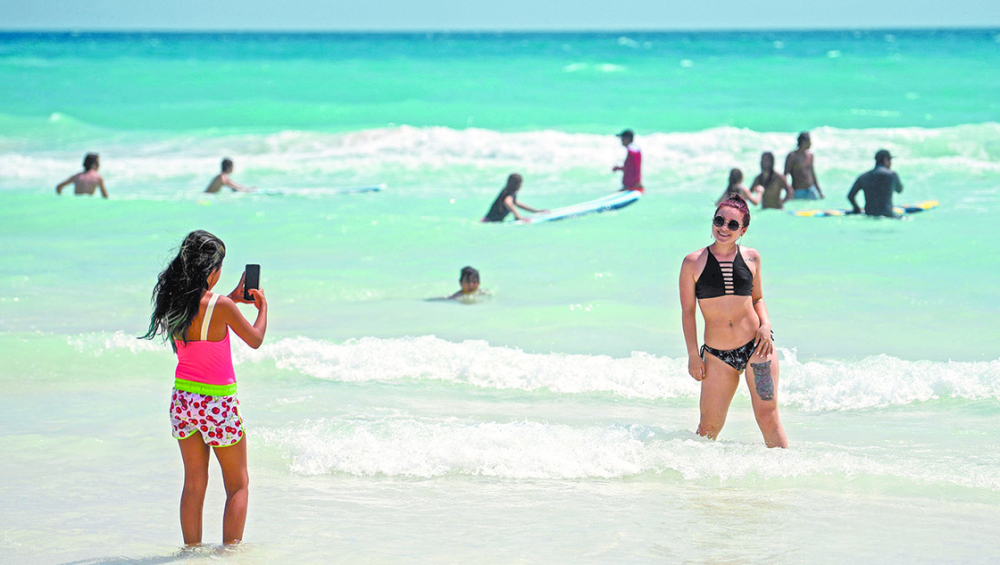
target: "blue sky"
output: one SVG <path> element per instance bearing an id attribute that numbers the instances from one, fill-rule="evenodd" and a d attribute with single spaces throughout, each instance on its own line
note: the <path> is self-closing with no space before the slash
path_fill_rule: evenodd
<path id="1" fill-rule="evenodd" d="M 0 0 L 0 29 L 97 30 L 324 30 L 336 31 L 399 30 L 524 30 L 771 29 L 951 27 L 1000 27 L 1000 0 L 835 0 L 768 0 L 627 0 L 618 2 L 591 0 L 165 0 L 156 3 L 142 0 Z"/>

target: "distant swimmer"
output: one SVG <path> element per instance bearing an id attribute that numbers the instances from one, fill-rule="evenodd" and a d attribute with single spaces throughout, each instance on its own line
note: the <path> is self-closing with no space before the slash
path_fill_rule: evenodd
<path id="1" fill-rule="evenodd" d="M 103 198 L 108 199 L 108 194 L 105 187 L 103 177 L 98 173 L 99 165 L 99 156 L 95 153 L 88 153 L 85 157 L 83 163 L 84 172 L 75 174 L 56 186 L 56 190 L 57 194 L 61 194 L 63 188 L 70 184 L 74 184 L 74 195 L 93 195 L 96 189 L 99 188 Z"/>
<path id="2" fill-rule="evenodd" d="M 797 141 L 797 149 L 789 153 L 786 158 L 784 170 L 784 176 L 791 176 L 795 199 L 815 200 L 825 198 L 818 182 L 814 168 L 814 156 L 809 150 L 811 146 L 811 138 L 809 132 L 800 132 Z"/>
<path id="3" fill-rule="evenodd" d="M 751 192 L 757 191 L 758 187 L 762 188 L 761 205 L 763 209 L 782 209 L 784 203 L 793 198 L 792 192 L 785 178 L 774 170 L 774 155 L 770 152 L 764 152 L 761 157 L 761 173 L 753 180 Z"/>
<path id="4" fill-rule="evenodd" d="M 848 199 L 852 206 L 855 213 L 860 213 L 861 209 L 856 202 L 856 196 L 859 191 L 863 191 L 865 198 L 865 214 L 871 216 L 897 217 L 893 209 L 893 192 L 902 193 L 903 186 L 896 172 L 891 170 L 891 164 L 892 156 L 888 150 L 882 149 L 875 154 L 876 165 L 874 169 L 860 175 L 855 182 L 848 195 Z"/>
<path id="5" fill-rule="evenodd" d="M 542 210 L 532 208 L 517 201 L 517 193 L 520 189 L 522 184 L 522 175 L 514 173 L 508 176 L 506 185 L 497 196 L 486 215 L 481 222 L 502 222 L 509 213 L 513 213 L 517 221 L 526 219 L 518 213 L 516 207 L 534 213 L 541 212 Z"/>
<path id="6" fill-rule="evenodd" d="M 712 221 L 713 244 L 688 254 L 682 262 L 679 285 L 682 314 L 682 329 L 688 355 L 688 372 L 701 386 L 699 435 L 716 440 L 724 425 L 730 406 L 744 371 L 756 422 L 768 447 L 788 447 L 788 441 L 778 415 L 778 394 L 779 364 L 762 289 L 761 256 L 757 250 L 739 245 L 739 240 L 746 232 L 751 220 L 749 208 L 738 195 L 717 206 Z M 705 326 L 703 344 L 699 349 L 696 311 L 700 307 Z"/>
<path id="7" fill-rule="evenodd" d="M 734 196 L 738 195 L 754 204 L 760 204 L 760 196 L 763 192 L 762 187 L 756 186 L 753 191 L 747 189 L 742 185 L 744 176 L 741 170 L 736 167 L 730 170 L 728 186 L 722 195 L 717 201 L 715 205 L 719 206 L 723 202 Z"/>
<path id="8" fill-rule="evenodd" d="M 469 265 L 461 269 L 459 282 L 461 289 L 447 298 L 451 300 L 474 297 L 478 295 L 487 294 L 479 289 L 480 279 L 479 271 Z"/>
<path id="9" fill-rule="evenodd" d="M 622 191 L 629 190 L 637 190 L 644 193 L 641 177 L 641 163 L 642 157 L 641 150 L 634 142 L 634 131 L 627 129 L 616 135 L 620 138 L 622 144 L 627 150 L 627 154 L 623 165 L 613 167 L 613 172 L 623 172 L 622 185 Z"/>
<path id="10" fill-rule="evenodd" d="M 233 170 L 234 166 L 232 160 L 228 158 L 224 158 L 221 163 L 221 173 L 215 176 L 212 180 L 205 191 L 207 193 L 216 193 L 220 191 L 223 186 L 228 186 L 235 192 L 253 192 L 253 189 L 245 187 L 234 182 L 229 177 Z"/>

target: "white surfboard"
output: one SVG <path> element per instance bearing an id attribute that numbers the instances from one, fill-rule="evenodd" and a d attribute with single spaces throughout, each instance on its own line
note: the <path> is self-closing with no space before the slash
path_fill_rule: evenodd
<path id="1" fill-rule="evenodd" d="M 534 224 L 560 220 L 595 213 L 600 213 L 625 207 L 637 201 L 643 193 L 637 190 L 616 192 L 597 199 L 577 204 L 557 208 L 534 214 L 526 218 L 522 223 Z"/>

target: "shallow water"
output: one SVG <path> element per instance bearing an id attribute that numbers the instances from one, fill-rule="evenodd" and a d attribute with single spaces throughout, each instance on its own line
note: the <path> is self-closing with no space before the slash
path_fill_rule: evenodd
<path id="1" fill-rule="evenodd" d="M 165 417 L 174 357 L 162 343 L 142 341 L 154 279 L 188 230 L 209 229 L 229 248 L 220 289 L 228 293 L 245 263 L 259 263 L 271 308 L 268 340 L 256 351 L 233 342 L 253 478 L 245 546 L 228 555 L 237 562 L 360 563 L 674 563 L 995 563 L 1000 506 L 1000 356 L 991 216 L 998 207 L 1000 78 L 992 69 L 999 31 L 738 34 L 374 35 L 0 35 L 0 243 L 0 453 L 0 560 L 19 563 L 123 563 L 218 562 L 216 547 L 181 553 L 176 514 L 182 469 Z M 765 450 L 742 385 L 719 442 L 696 437 L 698 385 L 687 376 L 676 283 L 682 256 L 708 243 L 712 205 L 733 165 L 754 174 L 760 150 L 785 154 L 801 128 L 811 128 L 826 207 L 846 207 L 845 192 L 879 146 L 889 148 L 906 189 L 896 203 L 938 199 L 941 207 L 900 221 L 841 218 L 810 219 L 756 210 L 744 243 L 763 253 L 765 293 L 781 357 L 780 399 L 792 450 Z M 483 225 L 478 221 L 510 171 L 524 174 L 523 202 L 549 208 L 606 194 L 616 187 L 610 167 L 624 157 L 613 132 L 634 127 L 644 152 L 645 197 L 621 211 L 537 226 Z M 112 200 L 53 196 L 52 190 L 89 150 L 98 150 Z M 459 269 L 476 265 L 491 296 L 469 305 L 426 301 L 456 291 Z M 237 181 L 272 193 L 201 195 L 223 156 L 234 157 Z M 205 541 L 220 539 L 223 492 L 215 468 L 206 508 Z M 380 183 L 383 192 L 345 195 L 335 189 Z M 91 88 L 72 88 L 85 72 Z M 789 88 L 787 74 L 808 78 Z"/>

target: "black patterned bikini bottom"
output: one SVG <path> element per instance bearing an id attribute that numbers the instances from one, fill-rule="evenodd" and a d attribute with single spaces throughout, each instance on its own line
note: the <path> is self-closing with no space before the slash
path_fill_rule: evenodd
<path id="1" fill-rule="evenodd" d="M 704 345 L 700 348 L 700 357 L 704 360 L 705 351 L 710 353 L 738 371 L 743 371 L 746 367 L 756 347 L 756 343 L 754 339 L 740 347 L 729 350 L 720 350 Z"/>

